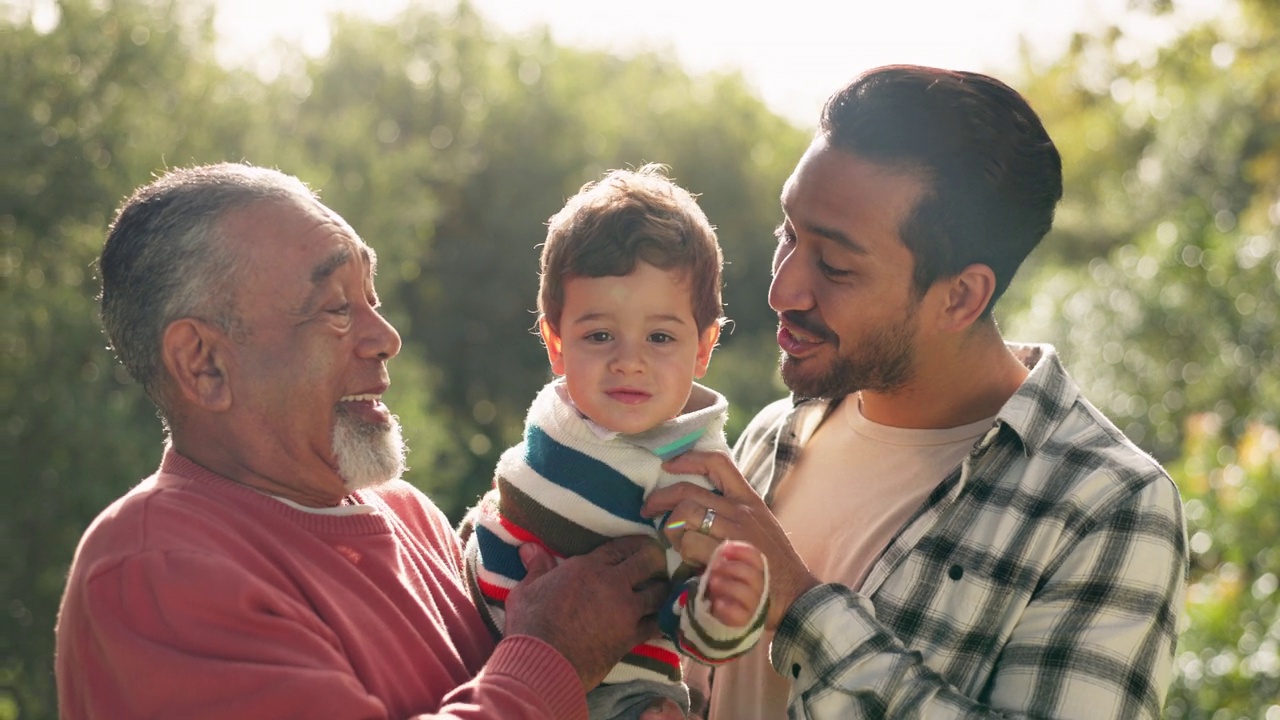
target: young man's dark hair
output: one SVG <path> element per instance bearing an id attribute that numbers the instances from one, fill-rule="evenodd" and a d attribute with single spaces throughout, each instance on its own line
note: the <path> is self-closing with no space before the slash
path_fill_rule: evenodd
<path id="1" fill-rule="evenodd" d="M 1009 284 L 1020 264 L 1051 228 L 1055 206 L 1062 196 L 1061 157 L 1035 112 L 1018 92 L 992 77 L 975 73 L 897 64 L 869 71 L 829 98 L 822 113 L 820 131 L 831 145 L 887 167 L 921 173 L 929 188 L 899 232 L 915 261 L 915 287 L 921 295 L 939 278 L 952 277 L 973 262 L 989 266 L 996 276 L 996 286 L 986 310 L 987 315 Z"/>

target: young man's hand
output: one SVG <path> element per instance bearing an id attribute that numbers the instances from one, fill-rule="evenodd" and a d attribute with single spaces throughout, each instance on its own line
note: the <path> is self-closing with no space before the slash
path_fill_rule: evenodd
<path id="1" fill-rule="evenodd" d="M 783 616 L 797 598 L 821 583 L 809 570 L 791 544 L 787 535 L 763 501 L 750 486 L 727 453 L 690 451 L 664 463 L 664 469 L 675 474 L 699 474 L 707 476 L 720 494 L 690 483 L 681 482 L 653 491 L 641 511 L 647 517 L 658 517 L 669 511 L 668 526 L 667 537 L 687 563 L 697 566 L 708 566 L 718 545 L 727 540 L 746 542 L 760 550 L 768 560 L 770 603 L 765 625 L 766 630 L 775 630 Z M 709 508 L 716 512 L 706 532 L 701 531 Z"/>

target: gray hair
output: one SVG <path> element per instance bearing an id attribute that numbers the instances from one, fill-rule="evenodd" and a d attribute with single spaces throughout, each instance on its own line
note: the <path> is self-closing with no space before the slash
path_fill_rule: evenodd
<path id="1" fill-rule="evenodd" d="M 224 240 L 220 221 L 229 211 L 265 201 L 282 200 L 316 201 L 316 196 L 300 179 L 274 170 L 242 164 L 225 163 L 172 170 L 138 190 L 122 204 L 108 232 L 99 262 L 101 319 L 110 343 L 129 374 L 140 383 L 167 421 L 171 410 L 164 392 L 165 374 L 161 372 L 161 341 L 165 328 L 175 320 L 192 316 L 214 325 L 231 335 L 239 332 L 239 317 L 235 293 L 245 262 Z"/>

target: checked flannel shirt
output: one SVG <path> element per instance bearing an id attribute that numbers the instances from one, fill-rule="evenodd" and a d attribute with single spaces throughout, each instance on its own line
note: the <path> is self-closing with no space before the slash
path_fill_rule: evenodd
<path id="1" fill-rule="evenodd" d="M 788 716 L 821 720 L 840 718 L 1158 718 L 1170 675 L 1188 568 L 1184 521 L 1177 489 L 1165 472 L 1082 397 L 1051 346 L 1009 346 L 1032 371 L 964 461 L 945 478 L 882 553 L 859 592 L 837 584 L 820 585 L 798 599 L 783 618 L 770 650 L 773 668 L 793 681 Z M 757 415 L 735 447 L 734 457 L 747 479 L 769 499 L 832 404 L 820 400 L 781 401 Z"/>

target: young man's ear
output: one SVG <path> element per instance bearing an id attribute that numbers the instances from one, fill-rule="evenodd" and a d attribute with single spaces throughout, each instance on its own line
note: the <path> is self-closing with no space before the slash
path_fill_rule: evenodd
<path id="1" fill-rule="evenodd" d="M 699 379 L 703 377 L 707 370 L 712 352 L 718 340 L 721 330 L 721 323 L 714 320 L 700 335 L 698 345 L 695 368 L 695 377 Z"/>
<path id="2" fill-rule="evenodd" d="M 996 279 L 993 270 L 985 264 L 975 263 L 966 267 L 954 277 L 943 281 L 945 293 L 941 310 L 939 330 L 953 333 L 965 331 L 982 317 L 995 291 Z"/>
<path id="3" fill-rule="evenodd" d="M 232 394 L 226 371 L 226 335 L 203 321 L 192 318 L 182 318 L 165 327 L 161 347 L 162 360 L 171 378 L 174 389 L 188 403 L 211 412 L 221 412 L 231 408 Z"/>
<path id="4" fill-rule="evenodd" d="M 557 375 L 564 375 L 564 364 L 561 339 L 559 335 L 551 326 L 546 317 L 540 317 L 539 322 L 540 333 L 543 339 L 551 369 Z"/>

